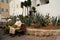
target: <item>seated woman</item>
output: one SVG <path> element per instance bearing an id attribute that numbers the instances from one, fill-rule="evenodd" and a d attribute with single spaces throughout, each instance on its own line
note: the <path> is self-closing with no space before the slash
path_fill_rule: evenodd
<path id="1" fill-rule="evenodd" d="M 19 20 L 18 19 L 14 25 L 18 26 L 14 28 L 13 26 L 9 26 L 10 30 L 9 31 L 10 34 L 15 34 L 15 31 L 20 29 L 22 24 L 24 24 Z"/>

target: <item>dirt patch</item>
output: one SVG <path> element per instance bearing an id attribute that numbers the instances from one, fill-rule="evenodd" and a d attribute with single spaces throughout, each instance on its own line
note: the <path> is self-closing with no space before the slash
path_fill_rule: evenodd
<path id="1" fill-rule="evenodd" d="M 60 29 L 60 26 L 40 26 L 40 28 L 34 28 L 34 26 L 27 26 L 27 28 L 37 29 L 41 29 L 52 30 L 50 29 L 56 30 Z"/>

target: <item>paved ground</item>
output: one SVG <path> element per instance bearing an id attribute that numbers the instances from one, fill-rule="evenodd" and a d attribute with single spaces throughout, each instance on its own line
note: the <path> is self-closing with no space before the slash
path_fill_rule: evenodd
<path id="1" fill-rule="evenodd" d="M 26 35 L 20 36 L 16 36 L 14 37 L 8 36 L 7 35 L 3 37 L 3 40 L 60 40 L 60 36 L 54 36 L 46 37 L 42 37 L 30 36 Z"/>
<path id="2" fill-rule="evenodd" d="M 0 30 L 0 40 L 60 40 L 60 36 L 56 36 L 44 37 L 40 37 L 34 36 L 24 35 L 12 37 L 7 34 L 8 35 L 4 35 L 2 34 L 3 32 L 4 31 Z"/>
<path id="3" fill-rule="evenodd" d="M 24 35 L 22 36 L 18 37 L 20 36 L 10 37 L 6 37 L 2 40 L 56 40 L 56 37 L 53 36 L 49 37 L 40 37 L 32 36 Z"/>

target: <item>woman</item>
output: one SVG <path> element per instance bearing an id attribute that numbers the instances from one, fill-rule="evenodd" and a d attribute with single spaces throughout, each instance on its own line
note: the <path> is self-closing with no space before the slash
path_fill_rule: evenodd
<path id="1" fill-rule="evenodd" d="M 15 24 L 13 24 L 17 26 L 15 29 L 13 26 L 9 26 L 10 30 L 9 31 L 10 34 L 15 34 L 15 31 L 20 29 L 22 24 L 21 19 L 20 21 L 18 17 L 17 20 Z"/>

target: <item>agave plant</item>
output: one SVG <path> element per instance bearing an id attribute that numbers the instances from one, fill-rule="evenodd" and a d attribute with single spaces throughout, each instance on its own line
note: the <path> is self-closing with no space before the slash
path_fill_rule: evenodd
<path id="1" fill-rule="evenodd" d="M 45 17 L 45 19 L 47 23 L 47 26 L 50 22 L 50 17 L 48 13 Z"/>
<path id="2" fill-rule="evenodd" d="M 42 17 L 40 23 L 42 26 L 46 26 L 47 23 L 45 19 L 43 18 Z"/>
<path id="3" fill-rule="evenodd" d="M 60 18 L 58 18 L 57 25 L 60 26 Z"/>
<path id="4" fill-rule="evenodd" d="M 36 14 L 34 17 L 34 18 L 33 22 L 38 23 L 40 20 L 40 14 Z"/>
<path id="5" fill-rule="evenodd" d="M 53 26 L 56 26 L 57 24 L 57 17 L 53 18 L 55 17 L 52 17 L 52 22 Z"/>
<path id="6" fill-rule="evenodd" d="M 34 17 L 33 21 L 34 25 L 35 23 L 34 28 L 40 28 L 41 26 L 40 22 L 41 20 L 41 15 L 37 13 Z"/>
<path id="7" fill-rule="evenodd" d="M 41 26 L 46 26 L 47 24 L 45 17 L 42 15 L 40 15 L 40 22 Z"/>
<path id="8" fill-rule="evenodd" d="M 24 18 L 23 15 L 19 15 L 18 18 L 23 22 L 24 22 Z"/>
<path id="9" fill-rule="evenodd" d="M 32 22 L 32 19 L 29 15 L 26 19 L 25 17 L 24 23 L 29 26 L 30 26 Z"/>
<path id="10" fill-rule="evenodd" d="M 35 18 L 34 22 L 35 20 L 35 23 L 37 23 L 41 25 L 42 26 L 46 26 L 47 24 L 47 22 L 44 16 L 39 14 L 36 14 Z"/>

